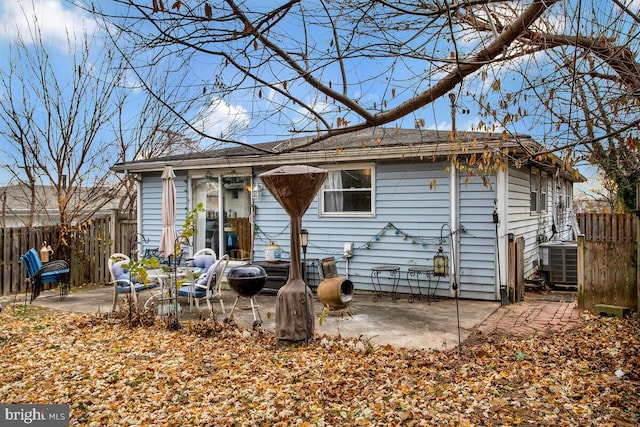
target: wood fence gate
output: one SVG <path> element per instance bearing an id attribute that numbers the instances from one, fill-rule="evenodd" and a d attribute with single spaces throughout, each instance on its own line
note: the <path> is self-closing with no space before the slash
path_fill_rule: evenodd
<path id="1" fill-rule="evenodd" d="M 595 304 L 607 304 L 628 307 L 634 310 L 638 310 L 638 217 L 634 214 L 615 214 L 585 213 L 577 215 L 577 221 L 582 235 L 578 239 L 578 308 L 590 310 Z"/>

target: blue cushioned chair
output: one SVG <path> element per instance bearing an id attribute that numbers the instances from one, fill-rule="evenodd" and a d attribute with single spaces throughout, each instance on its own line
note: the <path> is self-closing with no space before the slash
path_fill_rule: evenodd
<path id="1" fill-rule="evenodd" d="M 117 306 L 117 299 L 119 294 L 130 294 L 134 304 L 137 304 L 137 293 L 145 290 L 152 289 L 158 286 L 158 283 L 154 281 L 146 283 L 141 282 L 137 282 L 135 277 L 131 277 L 130 273 L 126 266 L 130 263 L 130 259 L 127 255 L 120 253 L 115 253 L 110 256 L 108 263 L 111 279 L 110 283 L 114 284 L 114 295 L 112 311 L 115 311 Z"/>
<path id="2" fill-rule="evenodd" d="M 62 297 L 68 294 L 68 284 L 63 284 L 60 280 L 69 273 L 69 265 L 67 261 L 63 260 L 57 260 L 48 262 L 43 264 L 37 251 L 33 247 L 29 251 L 20 257 L 21 260 L 27 271 L 27 277 L 32 286 L 31 303 L 39 295 L 42 290 L 45 283 L 59 283 L 60 296 Z"/>
<path id="3" fill-rule="evenodd" d="M 187 266 L 193 274 L 199 275 L 205 273 L 216 261 L 216 254 L 214 250 L 209 248 L 205 248 L 198 251 L 192 257 L 187 260 Z"/>
<path id="4" fill-rule="evenodd" d="M 224 306 L 222 298 L 221 282 L 229 261 L 229 256 L 225 254 L 221 259 L 211 265 L 205 273 L 198 277 L 198 279 L 194 282 L 183 284 L 177 292 L 178 296 L 187 297 L 191 307 L 194 303 L 199 311 L 199 301 L 203 299 L 207 302 L 207 305 L 213 316 L 214 312 L 211 302 L 212 298 L 217 298 L 220 302 L 224 315 Z"/>

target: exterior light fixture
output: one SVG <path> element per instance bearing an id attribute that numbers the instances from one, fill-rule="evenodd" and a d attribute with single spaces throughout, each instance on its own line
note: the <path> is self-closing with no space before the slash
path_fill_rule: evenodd
<path id="1" fill-rule="evenodd" d="M 448 261 L 449 263 L 448 256 L 444 254 L 442 246 L 440 246 L 437 253 L 434 257 L 433 261 L 434 269 L 434 276 L 443 277 L 448 275 L 449 266 Z"/>
<path id="2" fill-rule="evenodd" d="M 247 186 L 247 190 L 251 193 L 252 200 L 256 200 L 260 199 L 263 188 L 263 184 L 259 183 L 254 186 Z"/>
<path id="3" fill-rule="evenodd" d="M 307 229 L 301 229 L 300 232 L 300 243 L 302 248 L 303 254 L 303 260 L 306 260 L 306 256 L 309 239 L 309 233 Z"/>

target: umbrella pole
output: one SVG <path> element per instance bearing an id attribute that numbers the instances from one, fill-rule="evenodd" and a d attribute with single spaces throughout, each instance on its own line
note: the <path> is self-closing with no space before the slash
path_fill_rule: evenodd
<path id="1" fill-rule="evenodd" d="M 174 318 L 173 322 L 169 326 L 169 330 L 180 330 L 182 327 L 179 321 L 178 315 L 179 311 L 179 306 L 177 290 L 177 275 L 178 271 L 177 258 L 177 254 L 173 254 L 175 255 L 169 256 L 169 263 L 171 263 L 172 256 L 173 258 L 174 267 L 173 282 L 173 296 L 175 303 L 175 309 Z M 179 239 L 177 237 L 174 247 L 178 247 L 177 246 Z"/>

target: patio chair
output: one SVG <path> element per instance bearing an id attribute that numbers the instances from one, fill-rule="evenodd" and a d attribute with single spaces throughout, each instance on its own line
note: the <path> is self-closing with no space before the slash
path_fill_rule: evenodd
<path id="1" fill-rule="evenodd" d="M 190 271 L 190 273 L 198 275 L 205 273 L 211 265 L 215 264 L 217 258 L 214 250 L 210 248 L 205 248 L 196 252 L 192 257 L 187 259 L 187 267 Z"/>
<path id="2" fill-rule="evenodd" d="M 222 298 L 222 292 L 221 285 L 223 276 L 229 261 L 229 256 L 225 254 L 216 262 L 209 267 L 207 271 L 194 282 L 183 284 L 177 292 L 178 296 L 189 298 L 190 308 L 195 303 L 197 311 L 200 309 L 199 304 L 200 300 L 205 300 L 213 317 L 214 315 L 214 310 L 210 300 L 217 298 L 221 305 L 223 316 L 225 312 L 224 305 Z"/>
<path id="3" fill-rule="evenodd" d="M 135 277 L 131 277 L 129 269 L 125 266 L 130 263 L 130 259 L 127 255 L 120 253 L 115 253 L 110 256 L 108 262 L 108 266 L 111 278 L 110 284 L 114 284 L 114 294 L 112 311 L 115 311 L 117 306 L 117 299 L 119 294 L 130 294 L 134 304 L 137 304 L 137 293 L 158 287 L 158 282 L 154 281 L 146 283 L 137 281 Z"/>
<path id="4" fill-rule="evenodd" d="M 194 255 L 194 257 L 200 255 L 210 255 L 216 257 L 216 252 L 211 248 L 205 248 L 198 250 Z"/>
<path id="5" fill-rule="evenodd" d="M 143 257 L 149 259 L 156 258 L 160 264 L 173 267 L 176 265 L 180 265 L 182 261 L 182 256 L 183 252 L 181 252 L 175 257 L 164 257 L 163 253 L 157 248 L 152 249 L 145 249 Z"/>
<path id="6" fill-rule="evenodd" d="M 61 298 L 67 295 L 69 291 L 69 285 L 61 283 L 61 279 L 69 273 L 69 263 L 64 260 L 55 260 L 43 264 L 40 259 L 38 252 L 32 247 L 29 251 L 20 257 L 21 260 L 27 271 L 27 277 L 32 287 L 32 292 L 30 302 L 37 298 L 42 290 L 45 283 L 59 283 L 59 289 Z"/>

